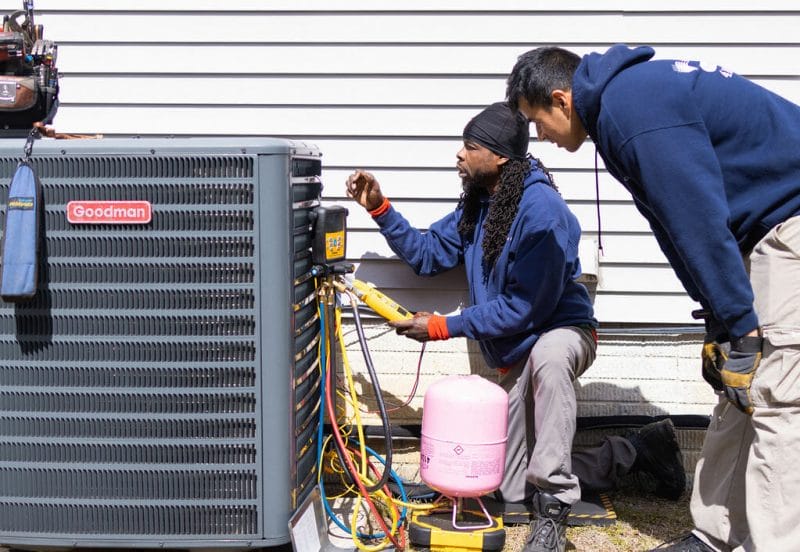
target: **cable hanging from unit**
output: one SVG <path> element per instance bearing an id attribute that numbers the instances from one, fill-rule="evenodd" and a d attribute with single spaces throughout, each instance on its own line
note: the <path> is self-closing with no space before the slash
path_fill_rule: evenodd
<path id="1" fill-rule="evenodd" d="M 417 382 L 403 405 L 390 409 L 386 407 L 358 309 L 358 299 L 350 290 L 336 289 L 349 298 L 359 342 L 376 398 L 386 455 L 382 457 L 365 444 L 365 433 L 360 414 L 363 409 L 360 405 L 341 327 L 341 309 L 339 301 L 335 301 L 335 308 L 331 308 L 330 290 L 324 289 L 330 284 L 322 283 L 320 292 L 319 311 L 320 332 L 323 337 L 319 345 L 320 370 L 324 388 L 322 392 L 317 444 L 318 463 L 317 478 L 325 510 L 332 522 L 350 535 L 357 549 L 371 552 L 393 547 L 400 550 L 406 546 L 405 523 L 409 510 L 430 510 L 439 506 L 438 502 L 430 503 L 410 503 L 403 481 L 392 468 L 392 432 L 388 412 L 409 404 L 415 393 Z M 350 496 L 356 497 L 349 525 L 334 512 L 330 502 Z M 338 343 L 341 354 L 344 388 L 338 390 L 334 385 L 332 352 Z M 335 496 L 326 494 L 323 473 L 340 476 L 343 491 Z M 366 506 L 367 514 L 380 530 L 371 534 L 358 531 L 358 520 Z M 326 414 L 331 422 L 330 435 L 324 436 L 324 421 Z M 333 398 L 340 399 L 345 404 L 339 409 Z M 393 492 L 390 481 L 394 483 L 397 493 Z"/>

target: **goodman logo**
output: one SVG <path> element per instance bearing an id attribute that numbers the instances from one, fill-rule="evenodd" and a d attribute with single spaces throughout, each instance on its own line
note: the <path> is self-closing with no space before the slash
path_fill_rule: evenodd
<path id="1" fill-rule="evenodd" d="M 146 224 L 150 222 L 152 217 L 151 203 L 147 201 L 72 201 L 67 204 L 67 220 L 72 224 Z"/>

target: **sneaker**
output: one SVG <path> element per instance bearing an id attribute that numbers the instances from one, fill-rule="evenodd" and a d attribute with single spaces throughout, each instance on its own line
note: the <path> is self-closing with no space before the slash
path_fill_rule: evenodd
<path id="1" fill-rule="evenodd" d="M 649 424 L 625 436 L 632 444 L 636 451 L 636 458 L 631 473 L 643 472 L 651 476 L 656 481 L 655 495 L 672 500 L 678 500 L 685 490 L 686 484 L 686 476 L 681 452 L 675 435 L 674 426 L 671 420 L 667 419 Z"/>
<path id="2" fill-rule="evenodd" d="M 553 496 L 542 492 L 537 492 L 533 499 L 533 508 L 535 515 L 534 521 L 530 523 L 531 531 L 522 552 L 564 552 L 566 547 L 566 520 L 570 510 L 570 505 L 563 503 Z"/>
<path id="3" fill-rule="evenodd" d="M 692 533 L 671 543 L 666 543 L 650 551 L 651 552 L 715 552 L 715 550 L 707 545 Z"/>

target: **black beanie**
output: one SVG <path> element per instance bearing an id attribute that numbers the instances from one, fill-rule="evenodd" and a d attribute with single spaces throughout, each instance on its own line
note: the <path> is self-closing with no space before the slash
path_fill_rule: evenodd
<path id="1" fill-rule="evenodd" d="M 518 112 L 513 111 L 506 102 L 498 102 L 489 106 L 471 120 L 465 127 L 463 133 L 463 139 L 477 143 L 487 148 L 496 154 L 511 159 L 521 159 L 526 157 L 529 143 L 529 124 L 525 116 Z"/>

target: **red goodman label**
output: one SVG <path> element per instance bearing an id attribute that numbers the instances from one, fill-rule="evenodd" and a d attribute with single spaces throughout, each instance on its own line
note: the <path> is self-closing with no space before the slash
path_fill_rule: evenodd
<path id="1" fill-rule="evenodd" d="M 67 220 L 73 224 L 146 224 L 150 222 L 152 217 L 151 203 L 147 201 L 72 201 L 67 204 Z"/>

